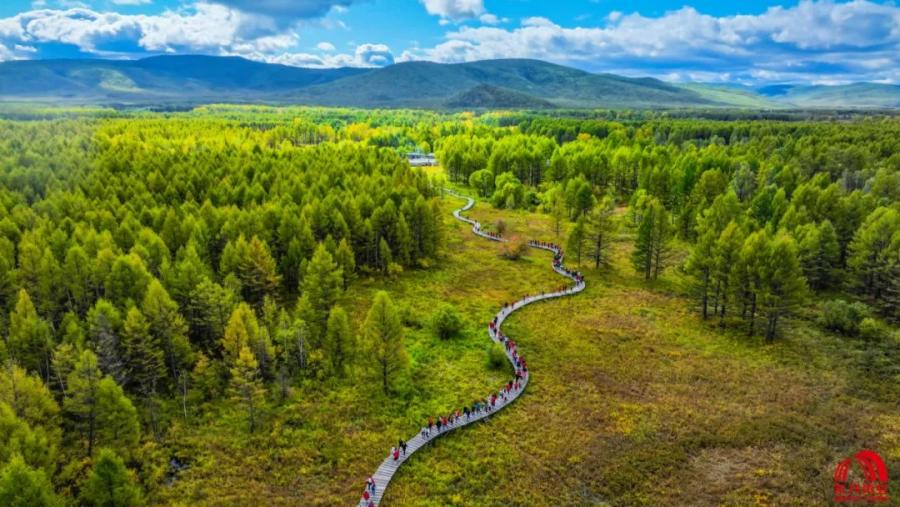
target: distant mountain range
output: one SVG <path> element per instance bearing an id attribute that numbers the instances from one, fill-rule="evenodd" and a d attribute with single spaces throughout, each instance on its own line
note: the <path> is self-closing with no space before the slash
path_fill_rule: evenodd
<path id="1" fill-rule="evenodd" d="M 141 105 L 156 104 L 185 105 L 214 102 L 237 102 L 361 107 L 457 109 L 644 108 L 736 108 L 757 109 L 812 108 L 900 108 L 900 86 L 866 83 L 841 86 L 810 86 L 776 85 L 754 88 L 733 85 L 673 84 L 650 78 L 630 78 L 609 74 L 595 74 L 538 60 L 510 59 L 454 64 L 411 62 L 373 69 L 348 68 L 312 69 L 262 63 L 235 57 L 192 56 L 162 56 L 136 60 L 29 60 L 0 62 L 0 101 L 63 101 L 76 103 Z"/>

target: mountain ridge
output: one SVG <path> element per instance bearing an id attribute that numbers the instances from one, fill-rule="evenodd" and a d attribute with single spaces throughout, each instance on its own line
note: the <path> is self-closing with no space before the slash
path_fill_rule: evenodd
<path id="1" fill-rule="evenodd" d="M 0 61 L 0 100 L 64 101 L 103 104 L 199 104 L 217 102 L 296 104 L 327 106 L 442 109 L 651 108 L 734 108 L 753 109 L 858 107 L 863 108 L 900 108 L 900 86 L 874 83 L 857 83 L 839 86 L 773 84 L 757 87 L 695 83 L 674 84 L 648 77 L 634 78 L 605 73 L 593 73 L 557 64 L 531 59 L 500 59 L 448 64 L 420 61 L 399 63 L 385 67 L 317 69 L 259 62 L 233 56 L 165 55 L 132 60 L 74 59 Z"/>

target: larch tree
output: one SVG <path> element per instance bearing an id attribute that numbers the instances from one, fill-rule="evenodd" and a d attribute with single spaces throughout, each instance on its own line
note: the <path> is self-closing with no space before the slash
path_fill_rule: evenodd
<path id="1" fill-rule="evenodd" d="M 33 468 L 26 464 L 22 457 L 17 455 L 12 458 L 8 463 L 0 469 L 0 505 L 11 507 L 59 507 L 64 504 L 55 494 L 51 482 L 43 470 Z"/>
<path id="2" fill-rule="evenodd" d="M 781 232 L 772 239 L 770 248 L 765 251 L 767 255 L 761 259 L 762 274 L 759 293 L 760 309 L 765 316 L 767 321 L 765 336 L 766 340 L 770 342 L 775 338 L 778 323 L 780 319 L 790 314 L 803 302 L 806 295 L 806 285 L 799 262 L 796 243 L 790 235 Z"/>
<path id="3" fill-rule="evenodd" d="M 615 203 L 611 196 L 606 196 L 600 200 L 595 208 L 591 210 L 587 216 L 587 229 L 586 233 L 589 253 L 594 262 L 595 268 L 599 268 L 608 264 L 610 260 L 609 253 L 612 237 L 616 229 L 616 223 L 614 218 Z"/>
<path id="4" fill-rule="evenodd" d="M 353 353 L 354 347 L 354 337 L 352 333 L 347 313 L 339 306 L 333 306 L 329 313 L 326 336 L 323 346 L 328 369 L 331 374 L 340 377 L 345 376 L 350 357 Z"/>
<path id="5" fill-rule="evenodd" d="M 307 325 L 314 341 L 313 348 L 317 348 L 325 334 L 329 312 L 336 302 L 342 291 L 343 281 L 342 271 L 326 248 L 324 244 L 319 244 L 308 266 L 301 288 L 302 295 L 298 304 L 298 313 L 300 317 Z"/>
<path id="6" fill-rule="evenodd" d="M 25 290 L 21 289 L 18 294 L 15 306 L 9 317 L 9 333 L 6 346 L 8 355 L 17 361 L 25 368 L 39 374 L 42 378 L 49 379 L 50 371 L 50 356 L 53 345 L 50 326 L 39 317 L 29 295 Z"/>
<path id="7" fill-rule="evenodd" d="M 586 223 L 584 217 L 579 217 L 570 231 L 567 241 L 566 250 L 575 257 L 576 266 L 580 267 L 585 250 L 586 244 L 588 240 L 588 233 Z"/>
<path id="8" fill-rule="evenodd" d="M 634 250 L 632 254 L 632 261 L 636 269 L 644 275 L 645 280 L 656 279 L 662 270 L 668 250 L 668 246 L 673 230 L 669 213 L 656 198 L 651 198 L 640 217 Z"/>
<path id="9" fill-rule="evenodd" d="M 240 404 L 246 412 L 248 428 L 251 433 L 255 432 L 263 406 L 266 392 L 260 376 L 259 366 L 254 355 L 247 346 L 243 346 L 230 369 L 231 378 L 229 391 L 232 400 Z"/>
<path id="10" fill-rule="evenodd" d="M 403 327 L 396 308 L 386 291 L 379 291 L 375 296 L 371 307 L 367 314 L 364 325 L 364 333 L 369 354 L 380 381 L 385 394 L 390 393 L 397 383 L 398 377 L 407 371 L 409 360 L 403 342 Z"/>
<path id="11" fill-rule="evenodd" d="M 140 488 L 125 466 L 123 459 L 112 450 L 104 448 L 99 450 L 93 461 L 93 465 L 89 474 L 81 486 L 80 500 L 86 505 L 109 507 L 128 507 L 141 505 L 143 500 Z"/>

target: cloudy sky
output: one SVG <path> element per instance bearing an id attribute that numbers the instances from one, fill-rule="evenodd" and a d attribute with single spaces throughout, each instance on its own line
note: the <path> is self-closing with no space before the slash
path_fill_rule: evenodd
<path id="1" fill-rule="evenodd" d="M 865 81 L 900 83 L 900 9 L 892 1 L 782 0 L 746 0 L 735 2 L 717 0 L 125 0 L 0 0 L 0 60 L 48 58 L 135 58 L 160 54 L 237 55 L 256 60 L 308 67 L 377 66 L 412 60 L 456 62 L 496 58 L 537 58 L 599 72 L 658 77 L 675 81 L 725 81 L 749 83 L 799 82 L 834 83 Z"/>

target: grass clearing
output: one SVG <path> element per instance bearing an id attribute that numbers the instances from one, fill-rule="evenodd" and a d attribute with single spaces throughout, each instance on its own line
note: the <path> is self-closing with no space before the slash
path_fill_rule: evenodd
<path id="1" fill-rule="evenodd" d="M 879 451 L 894 471 L 900 463 L 900 407 L 897 383 L 866 390 L 861 371 L 840 352 L 851 346 L 802 319 L 789 321 L 779 342 L 767 346 L 736 331 L 701 322 L 682 292 L 680 275 L 671 268 L 657 284 L 645 285 L 628 262 L 630 243 L 626 233 L 616 245 L 613 266 L 598 272 L 587 269 L 588 290 L 576 297 L 544 302 L 511 316 L 504 330 L 520 344 L 534 376 L 528 390 L 514 406 L 484 423 L 439 440 L 399 470 L 383 505 L 743 505 L 809 505 L 829 502 L 833 464 L 865 446 Z M 359 366 L 353 381 L 329 390 L 295 388 L 289 401 L 269 412 L 267 430 L 247 439 L 232 434 L 234 426 L 214 418 L 173 429 L 176 445 L 192 458 L 191 467 L 159 496 L 165 502 L 188 505 L 243 505 L 264 498 L 274 505 L 353 505 L 364 481 L 398 438 L 411 436 L 426 417 L 468 404 L 500 386 L 507 374 L 487 368 L 484 324 L 502 302 L 562 283 L 548 268 L 549 255 L 533 251 L 517 262 L 500 259 L 497 246 L 475 237 L 449 214 L 462 201 L 445 199 L 447 248 L 440 267 L 404 273 L 392 281 L 358 280 L 343 302 L 358 329 L 375 291 L 386 288 L 412 321 L 424 325 L 407 327 L 406 344 L 412 360 L 411 382 L 402 397 L 384 398 Z M 511 230 L 530 238 L 553 239 L 549 217 L 526 212 L 497 211 L 480 202 L 469 214 L 486 224 L 502 218 Z M 440 302 L 453 303 L 465 318 L 464 332 L 453 340 L 439 341 L 424 324 Z M 219 411 L 223 420 L 232 416 L 224 403 Z"/>

